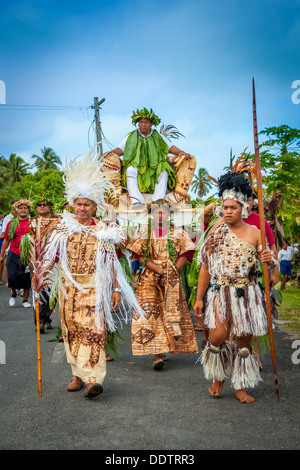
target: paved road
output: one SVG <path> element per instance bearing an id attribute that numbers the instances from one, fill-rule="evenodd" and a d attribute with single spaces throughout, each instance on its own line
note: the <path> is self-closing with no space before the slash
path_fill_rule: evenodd
<path id="1" fill-rule="evenodd" d="M 300 449 L 300 365 L 294 365 L 291 359 L 293 338 L 276 327 L 275 336 L 280 394 L 280 404 L 276 398 L 270 357 L 264 357 L 262 375 L 263 381 L 255 391 L 256 402 L 251 405 L 242 405 L 235 399 L 233 390 L 226 383 L 221 400 L 210 397 L 207 390 L 209 385 L 204 378 L 200 364 L 195 364 L 198 355 L 173 355 L 161 372 L 152 371 L 150 357 L 135 357 L 131 355 L 129 327 L 122 332 L 127 341 L 122 343 L 123 350 L 119 359 L 108 364 L 103 394 L 94 400 L 84 399 L 82 391 L 75 393 L 65 392 L 72 372 L 65 359 L 63 343 L 51 342 L 55 337 L 59 323 L 58 313 L 53 314 L 54 329 L 41 336 L 42 362 L 42 397 L 38 397 L 36 349 L 36 334 L 33 324 L 33 310 L 22 308 L 20 296 L 16 308 L 8 307 L 9 291 L 5 286 L 0 286 L 0 339 L 6 345 L 6 363 L 0 365 L 0 397 L 1 415 L 0 430 L 1 436 L 0 449 L 5 450 L 102 450 L 119 455 L 117 451 L 159 451 L 163 454 L 170 453 L 191 453 L 205 449 Z M 199 346 L 203 333 L 197 332 Z"/>

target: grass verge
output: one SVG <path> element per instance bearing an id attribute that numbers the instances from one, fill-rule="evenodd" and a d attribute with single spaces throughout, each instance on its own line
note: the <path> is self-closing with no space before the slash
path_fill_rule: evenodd
<path id="1" fill-rule="evenodd" d="M 287 283 L 285 291 L 281 291 L 282 296 L 282 300 L 281 304 L 277 307 L 279 316 L 279 321 L 280 327 L 293 336 L 297 339 L 300 339 L 300 289 L 293 287 L 288 283 Z M 280 290 L 280 282 L 276 287 Z"/>

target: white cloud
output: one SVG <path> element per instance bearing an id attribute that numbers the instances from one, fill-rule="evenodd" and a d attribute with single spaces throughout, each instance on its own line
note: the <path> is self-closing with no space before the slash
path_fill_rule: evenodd
<path id="1" fill-rule="evenodd" d="M 43 145 L 52 148 L 61 159 L 62 161 L 66 158 L 73 158 L 80 154 L 85 154 L 88 149 L 88 134 L 90 123 L 86 120 L 82 120 L 78 121 L 63 117 L 56 117 L 53 122 L 53 127 L 52 134 L 47 139 Z"/>

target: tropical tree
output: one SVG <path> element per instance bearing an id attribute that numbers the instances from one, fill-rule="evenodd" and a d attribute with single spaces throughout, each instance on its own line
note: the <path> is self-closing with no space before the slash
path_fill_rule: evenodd
<path id="1" fill-rule="evenodd" d="M 199 168 L 198 173 L 194 176 L 191 187 L 193 191 L 197 193 L 197 194 L 200 199 L 207 194 L 214 184 L 215 180 L 211 177 L 209 175 L 206 169 L 204 168 Z"/>
<path id="2" fill-rule="evenodd" d="M 25 162 L 21 157 L 15 154 L 11 154 L 8 159 L 3 158 L 3 156 L 0 160 L 0 170 L 2 178 L 2 182 L 4 181 L 8 184 L 13 184 L 19 181 L 21 181 L 24 176 L 27 175 L 30 169 L 30 165 Z"/>
<path id="3" fill-rule="evenodd" d="M 61 160 L 56 154 L 54 150 L 48 147 L 44 147 L 41 151 L 41 156 L 36 155 L 34 154 L 31 158 L 35 160 L 34 165 L 33 163 L 32 167 L 36 167 L 39 170 L 53 169 L 58 170 L 59 168 L 62 164 Z"/>
<path id="4" fill-rule="evenodd" d="M 16 183 L 14 186 L 14 194 L 21 198 L 32 198 L 36 196 L 40 196 L 46 194 L 52 197 L 61 197 L 64 191 L 63 172 L 58 170 L 49 169 L 47 170 L 42 170 L 38 171 L 33 174 L 29 174 L 23 178 L 21 182 Z"/>
<path id="5" fill-rule="evenodd" d="M 293 242 L 298 241 L 300 236 L 300 134 L 300 130 L 292 128 L 286 125 L 281 126 L 266 128 L 259 133 L 265 135 L 269 138 L 261 144 L 262 151 L 261 156 L 262 165 L 266 170 L 266 174 L 264 178 L 265 193 L 268 198 L 273 195 L 282 196 L 278 206 L 277 217 L 284 229 L 285 235 Z"/>
<path id="6" fill-rule="evenodd" d="M 260 145 L 263 147 L 274 148 L 275 152 L 275 155 L 273 155 L 273 163 L 275 163 L 279 155 L 283 155 L 300 149 L 300 130 L 292 128 L 286 125 L 276 126 L 266 128 L 259 133 L 265 135 L 270 139 L 265 141 Z"/>
<path id="7" fill-rule="evenodd" d="M 283 236 L 294 242 L 298 241 L 300 236 L 300 136 L 300 130 L 292 128 L 286 125 L 266 128 L 259 134 L 268 137 L 260 146 L 260 157 L 263 174 L 262 178 L 264 203 L 266 215 L 271 224 L 276 240 L 278 240 L 278 246 L 281 246 Z M 242 171 L 251 170 L 248 176 L 252 176 L 253 170 L 255 166 L 255 155 L 245 154 L 245 151 L 238 161 L 238 170 Z M 254 194 L 256 189 L 254 184 Z M 253 179 L 252 183 L 256 183 Z"/>

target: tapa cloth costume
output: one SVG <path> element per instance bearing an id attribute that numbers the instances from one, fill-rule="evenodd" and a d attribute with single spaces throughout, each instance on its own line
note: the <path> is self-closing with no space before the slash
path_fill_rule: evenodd
<path id="1" fill-rule="evenodd" d="M 198 262 L 205 265 L 210 275 L 210 284 L 206 293 L 205 320 L 205 325 L 210 329 L 216 328 L 216 315 L 221 322 L 228 321 L 232 327 L 230 333 L 236 336 L 248 335 L 261 336 L 267 333 L 267 319 L 265 311 L 265 303 L 264 294 L 258 283 L 258 264 L 256 248 L 250 243 L 237 237 L 224 221 L 219 227 L 209 233 L 199 253 Z"/>
<path id="2" fill-rule="evenodd" d="M 223 324 L 226 320 L 230 326 L 230 334 L 239 337 L 244 335 L 263 336 L 268 332 L 264 293 L 258 283 L 258 268 L 256 254 L 256 248 L 250 243 L 237 237 L 224 222 L 208 235 L 199 253 L 199 262 L 204 264 L 210 275 L 210 284 L 207 290 L 204 309 L 205 315 L 204 324 L 209 329 L 217 328 L 217 319 Z M 218 347 L 208 342 L 201 357 L 205 379 L 223 381 L 232 373 L 231 383 L 235 390 L 255 387 L 261 379 L 259 371 L 259 365 L 251 349 L 245 348 L 233 350 L 232 345 L 227 342 Z"/>
<path id="3" fill-rule="evenodd" d="M 121 230 L 117 227 L 108 227 L 103 223 L 94 219 L 94 225 L 85 226 L 77 222 L 72 214 L 67 214 L 57 225 L 50 238 L 45 256 L 48 261 L 58 260 L 60 268 L 59 287 L 59 310 L 64 341 L 68 361 L 71 365 L 73 374 L 88 383 L 98 383 L 102 384 L 106 373 L 106 364 L 105 347 L 107 330 L 115 332 L 117 320 L 128 322 L 131 308 L 135 308 L 138 315 L 143 313 L 137 302 L 134 293 L 118 260 L 114 244 L 121 241 Z M 111 311 L 111 297 L 116 279 L 122 296 L 122 303 L 119 309 L 119 313 L 114 315 Z"/>
<path id="4" fill-rule="evenodd" d="M 264 336 L 268 331 L 268 327 L 265 304 L 265 295 L 258 282 L 258 275 L 259 271 L 256 247 L 250 243 L 236 236 L 225 222 L 210 231 L 198 255 L 198 264 L 203 264 L 210 276 L 210 284 L 206 292 L 204 302 L 204 323 L 209 330 L 216 329 L 220 323 L 227 323 L 229 327 L 228 335 L 238 337 Z M 232 386 L 237 390 L 255 387 L 261 379 L 259 371 L 259 365 L 250 347 L 236 348 L 234 352 L 231 344 L 227 341 L 220 346 L 214 345 L 209 341 L 206 346 L 201 357 L 205 378 L 214 381 L 224 381 L 228 375 L 232 372 Z M 247 198 L 252 196 L 251 182 L 239 172 L 228 172 L 218 179 L 219 193 L 223 202 L 231 199 L 238 202 L 242 207 L 242 218 L 247 218 L 248 214 Z"/>
<path id="5" fill-rule="evenodd" d="M 65 347 L 68 361 L 71 365 L 74 376 L 79 377 L 84 382 L 102 384 L 106 373 L 106 362 L 105 347 L 107 331 L 116 331 L 116 320 L 127 322 L 129 318 L 131 309 L 135 309 L 138 314 L 143 314 L 134 293 L 118 260 L 114 245 L 122 241 L 123 233 L 120 227 L 116 225 L 108 226 L 94 218 L 92 224 L 88 226 L 78 222 L 73 214 L 64 213 L 62 218 L 57 224 L 48 241 L 45 256 L 47 263 L 59 262 L 60 269 L 58 285 L 59 310 Z M 68 202 L 73 205 L 77 198 L 86 198 L 97 204 L 98 208 L 105 200 L 106 194 L 114 188 L 105 178 L 101 170 L 102 161 L 99 157 L 99 153 L 94 156 L 93 148 L 84 160 L 80 161 L 76 159 L 68 163 L 65 174 L 66 192 Z M 122 300 L 118 313 L 112 313 L 111 308 L 112 294 L 115 288 L 117 283 Z"/>
<path id="6" fill-rule="evenodd" d="M 165 288 L 159 286 L 159 275 L 151 270 L 144 267 L 138 280 L 136 292 L 137 298 L 145 314 L 145 318 L 134 315 L 132 322 L 132 351 L 134 355 L 149 355 L 169 352 L 174 353 L 198 353 L 198 347 L 194 330 L 181 282 L 180 276 L 174 264 L 180 256 L 196 248 L 186 232 L 181 229 L 175 229 L 170 236 L 174 253 L 171 261 L 168 250 L 168 237 L 159 235 L 158 230 L 153 229 L 149 241 L 147 237 L 147 229 L 142 229 L 139 237 L 128 244 L 127 249 L 134 254 L 144 257 L 148 248 L 148 259 L 165 269 Z"/>

